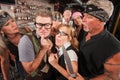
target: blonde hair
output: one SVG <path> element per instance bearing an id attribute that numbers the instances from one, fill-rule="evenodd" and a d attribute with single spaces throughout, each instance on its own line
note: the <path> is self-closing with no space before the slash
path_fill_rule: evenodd
<path id="1" fill-rule="evenodd" d="M 90 0 L 86 3 L 88 4 L 92 4 L 98 7 L 104 9 L 102 10 L 106 11 L 110 18 L 113 12 L 114 8 L 114 7 L 112 2 L 108 0 Z"/>
<path id="2" fill-rule="evenodd" d="M 71 35 L 72 40 L 71 38 L 71 41 L 70 41 L 73 46 L 77 49 L 78 49 L 78 41 L 76 35 L 75 29 L 71 26 L 67 24 L 60 24 L 58 27 L 58 29 L 62 27 L 66 27 L 67 29 L 67 35 L 68 33 L 70 37 Z"/>
<path id="3" fill-rule="evenodd" d="M 62 22 L 63 15 L 61 14 L 63 13 L 57 12 L 59 11 L 54 11 L 52 14 L 52 19 L 54 20 L 58 20 Z"/>
<path id="4" fill-rule="evenodd" d="M 1 34 L 0 37 L 0 54 L 4 52 L 5 48 L 6 50 L 7 48 L 4 41 L 3 40 Z"/>

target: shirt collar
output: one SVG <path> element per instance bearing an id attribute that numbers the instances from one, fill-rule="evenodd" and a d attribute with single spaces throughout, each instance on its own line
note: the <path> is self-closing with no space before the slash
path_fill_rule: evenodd
<path id="1" fill-rule="evenodd" d="M 69 42 L 67 42 L 64 44 L 63 45 L 65 48 L 66 49 L 72 44 Z M 58 49 L 59 53 L 59 55 L 60 57 L 63 53 L 62 46 Z"/>
<path id="2" fill-rule="evenodd" d="M 92 39 L 99 38 L 101 37 L 99 36 L 105 35 L 105 34 L 107 30 L 108 29 L 105 29 L 100 33 L 91 37 Z"/>

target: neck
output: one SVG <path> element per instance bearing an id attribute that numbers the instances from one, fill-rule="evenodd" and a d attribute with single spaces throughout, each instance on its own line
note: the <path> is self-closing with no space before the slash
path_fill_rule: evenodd
<path id="1" fill-rule="evenodd" d="M 8 35 L 7 36 L 9 41 L 15 45 L 17 46 L 21 37 L 21 34 L 17 33 L 16 34 Z"/>
<path id="2" fill-rule="evenodd" d="M 88 32 L 87 36 L 86 37 L 86 41 L 90 40 L 92 36 L 94 36 L 100 33 L 105 29 L 103 28 L 101 28 L 92 32 Z"/>

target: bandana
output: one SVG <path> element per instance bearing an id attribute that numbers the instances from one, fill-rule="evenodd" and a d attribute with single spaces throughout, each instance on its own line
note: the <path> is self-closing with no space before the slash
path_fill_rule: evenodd
<path id="1" fill-rule="evenodd" d="M 82 14 L 79 12 L 74 12 L 72 15 L 72 19 L 76 18 L 77 16 L 81 16 L 82 18 Z"/>
<path id="2" fill-rule="evenodd" d="M 0 30 L 4 24 L 10 19 L 13 18 L 6 12 L 1 12 L 0 15 Z"/>
<path id="3" fill-rule="evenodd" d="M 88 14 L 93 16 L 99 19 L 104 22 L 107 22 L 109 20 L 109 16 L 106 11 L 105 12 L 102 8 L 98 8 L 97 6 L 90 4 L 89 6 L 88 4 L 85 10 L 85 13 L 89 13 Z"/>

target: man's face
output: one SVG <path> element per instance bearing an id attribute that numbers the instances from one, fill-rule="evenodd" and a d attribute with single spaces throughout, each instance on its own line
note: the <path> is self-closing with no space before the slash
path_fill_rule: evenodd
<path id="1" fill-rule="evenodd" d="M 39 36 L 44 38 L 48 36 L 49 34 L 50 36 L 51 31 L 52 21 L 50 17 L 46 17 L 38 16 L 36 18 L 36 31 Z"/>
<path id="2" fill-rule="evenodd" d="M 89 15 L 90 14 L 85 13 L 83 19 L 83 27 L 84 31 L 88 32 L 93 33 L 97 31 L 101 28 L 101 21 L 93 16 Z"/>
<path id="3" fill-rule="evenodd" d="M 13 19 L 8 20 L 4 25 L 3 24 L 2 31 L 7 35 L 9 35 L 14 34 L 19 32 L 19 29 L 16 23 Z"/>
<path id="4" fill-rule="evenodd" d="M 71 16 L 72 12 L 69 10 L 65 10 L 63 14 L 63 15 L 65 19 L 65 20 L 69 20 Z"/>

